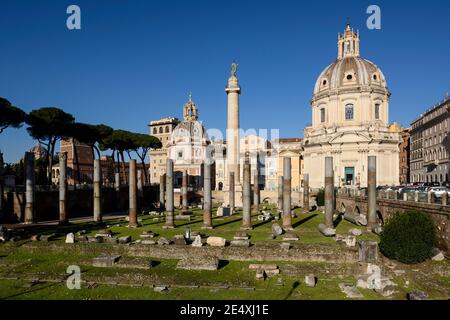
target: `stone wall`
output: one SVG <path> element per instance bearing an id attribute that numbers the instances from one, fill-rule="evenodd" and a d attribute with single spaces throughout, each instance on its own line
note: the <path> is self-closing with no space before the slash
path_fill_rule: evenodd
<path id="1" fill-rule="evenodd" d="M 435 224 L 437 232 L 439 248 L 443 251 L 446 256 L 450 256 L 450 206 L 444 206 L 440 204 L 432 203 L 409 201 L 383 199 L 377 198 L 377 208 L 376 208 L 378 219 L 383 223 L 389 220 L 395 213 L 402 212 L 409 210 L 415 210 L 423 212 L 429 215 Z M 338 195 L 336 198 L 336 210 L 340 212 L 345 212 L 353 214 L 361 213 L 362 214 L 367 214 L 367 198 L 363 196 L 357 196 L 353 197 L 345 195 Z"/>
<path id="2" fill-rule="evenodd" d="M 282 250 L 278 244 L 262 245 L 254 245 L 250 248 L 234 247 L 229 246 L 225 247 L 212 247 L 206 246 L 199 248 L 189 246 L 173 245 L 137 245 L 128 246 L 116 244 L 107 245 L 105 244 L 100 245 L 85 243 L 76 243 L 69 246 L 74 253 L 85 254 L 100 254 L 104 253 L 140 257 L 150 257 L 164 259 L 181 259 L 194 256 L 199 257 L 213 256 L 223 260 L 248 261 L 275 261 L 308 262 L 347 263 L 354 263 L 358 261 L 358 253 L 356 248 L 348 248 L 344 247 L 338 248 L 334 246 L 314 244 L 315 245 L 299 244 L 288 250 Z M 59 252 L 65 252 L 68 246 L 61 244 L 39 243 L 27 243 L 23 247 L 37 252 L 43 249 Z"/>
<path id="3" fill-rule="evenodd" d="M 59 191 L 37 191 L 35 194 L 35 222 L 59 220 Z M 69 190 L 67 193 L 67 208 L 69 218 L 91 216 L 93 213 L 93 189 L 80 189 L 78 190 Z M 118 193 L 114 188 L 102 188 L 102 209 L 103 213 L 108 213 L 128 210 L 128 187 L 123 185 Z M 20 222 L 24 220 L 25 208 L 25 196 L 24 192 L 8 192 L 6 196 L 6 209 L 4 214 L 0 219 L 0 223 L 7 223 Z M 144 196 L 141 204 L 142 208 L 150 208 L 159 200 L 158 186 L 146 186 L 144 189 Z"/>
<path id="4" fill-rule="evenodd" d="M 261 190 L 260 193 L 260 199 L 261 203 L 277 204 L 278 195 L 277 191 L 271 191 Z M 228 196 L 226 191 L 218 191 L 216 190 L 212 192 L 213 201 L 219 203 L 223 203 L 226 197 Z M 302 197 L 302 193 L 298 191 L 292 191 L 291 196 L 293 206 L 294 205 L 300 205 L 301 203 Z M 253 199 L 253 191 L 251 195 Z"/>

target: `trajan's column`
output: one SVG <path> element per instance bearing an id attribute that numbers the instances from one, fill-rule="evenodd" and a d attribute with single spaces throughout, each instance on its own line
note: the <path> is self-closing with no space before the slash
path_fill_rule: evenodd
<path id="1" fill-rule="evenodd" d="M 225 90 L 228 97 L 228 120 L 226 140 L 227 140 L 227 166 L 228 172 L 226 176 L 228 185 L 229 172 L 234 172 L 235 180 L 235 207 L 242 207 L 242 186 L 240 181 L 239 137 L 239 96 L 241 91 L 236 74 L 238 65 L 236 63 L 232 63 L 231 68 L 231 73 Z M 224 198 L 225 204 L 229 204 L 229 192 L 228 196 Z M 227 189 L 229 190 L 229 184 Z"/>

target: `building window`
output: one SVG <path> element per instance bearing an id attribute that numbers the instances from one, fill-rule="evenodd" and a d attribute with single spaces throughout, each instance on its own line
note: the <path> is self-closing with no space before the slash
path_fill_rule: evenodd
<path id="1" fill-rule="evenodd" d="M 159 133 L 162 134 L 163 132 L 163 128 L 161 127 L 159 127 Z"/>
<path id="2" fill-rule="evenodd" d="M 325 121 L 325 108 L 321 108 L 320 111 L 321 123 L 324 123 Z"/>
<path id="3" fill-rule="evenodd" d="M 169 126 L 166 126 L 165 128 L 165 132 L 168 133 L 169 133 Z"/>
<path id="4" fill-rule="evenodd" d="M 375 104 L 375 119 L 378 120 L 380 119 L 380 104 Z"/>
<path id="5" fill-rule="evenodd" d="M 347 104 L 345 107 L 345 119 L 348 120 L 353 120 L 354 116 L 354 109 L 353 111 L 354 107 L 353 104 Z"/>
<path id="6" fill-rule="evenodd" d="M 183 157 L 183 153 L 184 152 L 180 151 L 178 153 L 178 159 L 182 159 Z"/>
<path id="7" fill-rule="evenodd" d="M 153 134 L 157 134 L 157 129 L 155 128 L 153 128 Z"/>

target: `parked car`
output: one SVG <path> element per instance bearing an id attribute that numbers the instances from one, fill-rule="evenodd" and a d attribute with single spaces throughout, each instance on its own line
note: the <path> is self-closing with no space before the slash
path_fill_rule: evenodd
<path id="1" fill-rule="evenodd" d="M 450 194 L 450 189 L 443 187 L 432 187 L 428 189 L 430 190 L 428 191 L 432 191 L 434 193 L 435 197 L 440 198 L 444 195 L 447 194 L 447 195 Z"/>
<path id="2" fill-rule="evenodd" d="M 410 187 L 405 187 L 401 189 L 400 188 L 400 192 L 399 190 L 400 194 L 404 195 L 402 194 L 406 193 L 412 193 L 418 190 L 416 189 L 418 188 Z"/>
<path id="3" fill-rule="evenodd" d="M 423 186 L 432 187 L 440 187 L 440 186 L 439 182 L 428 182 L 423 184 L 425 185 Z"/>

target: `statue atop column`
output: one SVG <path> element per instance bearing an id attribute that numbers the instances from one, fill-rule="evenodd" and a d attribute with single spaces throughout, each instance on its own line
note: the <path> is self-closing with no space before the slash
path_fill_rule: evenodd
<path id="1" fill-rule="evenodd" d="M 231 64 L 230 73 L 230 78 L 228 79 L 228 83 L 227 88 L 239 88 L 239 82 L 238 84 L 237 74 L 238 64 L 234 62 Z"/>
<path id="2" fill-rule="evenodd" d="M 237 74 L 238 64 L 234 62 L 231 65 L 231 77 L 237 77 Z"/>

